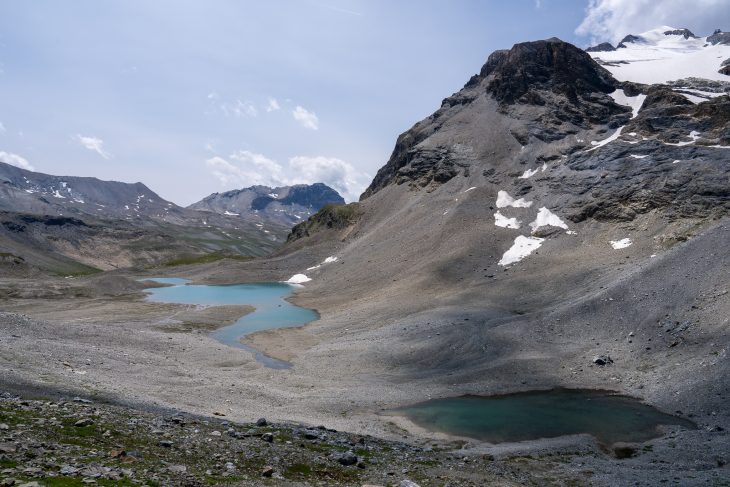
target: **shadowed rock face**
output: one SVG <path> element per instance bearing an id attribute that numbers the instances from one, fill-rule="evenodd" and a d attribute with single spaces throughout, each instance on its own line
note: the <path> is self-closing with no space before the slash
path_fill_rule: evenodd
<path id="1" fill-rule="evenodd" d="M 697 38 L 697 36 L 692 33 L 689 29 L 683 28 L 684 29 L 679 29 L 664 31 L 664 35 L 670 36 L 668 35 L 677 35 L 682 36 L 686 39 L 693 38 Z"/>
<path id="2" fill-rule="evenodd" d="M 707 40 L 710 44 L 714 45 L 721 44 L 730 44 L 730 32 L 723 32 L 718 29 L 710 36 L 708 36 Z"/>
<path id="3" fill-rule="evenodd" d="M 590 47 L 586 49 L 586 52 L 606 52 L 615 51 L 616 49 L 611 44 L 607 42 L 603 42 L 595 46 Z"/>
<path id="4" fill-rule="evenodd" d="M 487 85 L 487 90 L 498 102 L 509 104 L 515 103 L 544 104 L 539 92 L 550 92 L 557 95 L 563 95 L 574 104 L 596 92 L 609 93 L 615 89 L 616 82 L 608 71 L 601 67 L 586 53 L 572 45 L 556 39 L 517 44 L 510 51 L 500 51 L 491 56 L 480 74 L 482 78 L 491 77 Z"/>

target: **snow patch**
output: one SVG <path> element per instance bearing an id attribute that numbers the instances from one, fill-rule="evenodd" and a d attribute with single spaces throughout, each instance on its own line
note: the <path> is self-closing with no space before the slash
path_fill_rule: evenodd
<path id="1" fill-rule="evenodd" d="M 224 215 L 231 216 L 240 216 L 240 214 L 238 213 L 234 213 L 227 210 L 224 213 Z"/>
<path id="2" fill-rule="evenodd" d="M 506 191 L 500 190 L 497 197 L 496 204 L 498 208 L 512 207 L 519 208 L 528 208 L 532 206 L 533 202 L 524 200 L 524 198 L 520 198 L 516 200 L 507 193 Z"/>
<path id="3" fill-rule="evenodd" d="M 588 152 L 593 151 L 601 147 L 606 145 L 611 142 L 614 141 L 620 137 L 621 133 L 625 126 L 621 126 L 612 135 L 607 138 L 600 141 L 591 141 L 591 143 L 594 147 L 588 150 Z"/>
<path id="4" fill-rule="evenodd" d="M 521 176 L 518 177 L 518 179 L 525 179 L 529 178 L 538 172 L 538 169 L 529 169 L 525 171 L 524 172 Z"/>
<path id="5" fill-rule="evenodd" d="M 630 81 L 647 84 L 656 84 L 693 77 L 722 81 L 728 81 L 728 76 L 718 73 L 721 61 L 730 57 L 730 46 L 721 44 L 713 45 L 707 43 L 706 37 L 686 39 L 679 35 L 664 35 L 664 32 L 675 28 L 665 26 L 640 34 L 638 41 L 625 43 L 625 47 L 609 52 L 599 52 L 589 53 L 596 59 L 620 81 Z"/>
<path id="6" fill-rule="evenodd" d="M 468 188 L 468 189 L 463 192 L 466 193 L 475 189 L 477 188 L 475 187 L 472 187 Z"/>
<path id="7" fill-rule="evenodd" d="M 311 281 L 311 279 L 304 274 L 295 274 L 286 281 L 285 280 L 286 283 L 295 284 L 300 284 L 305 283 Z"/>
<path id="8" fill-rule="evenodd" d="M 501 259 L 497 264 L 501 266 L 506 266 L 522 260 L 540 247 L 544 241 L 544 238 L 530 237 L 521 236 L 516 237 L 513 244 L 503 255 Z"/>
<path id="9" fill-rule="evenodd" d="M 538 212 L 536 219 L 528 225 L 532 228 L 533 233 L 537 231 L 540 228 L 546 226 L 552 226 L 562 228 L 568 231 L 568 226 L 560 218 L 545 207 L 541 207 Z"/>
<path id="10" fill-rule="evenodd" d="M 613 249 L 621 249 L 626 248 L 632 245 L 633 241 L 629 238 L 625 238 L 623 239 L 609 242 Z"/>
<path id="11" fill-rule="evenodd" d="M 684 146 L 694 144 L 700 137 L 700 132 L 695 131 L 691 131 L 689 135 L 687 136 L 692 140 L 676 143 L 664 142 L 665 145 L 680 146 Z"/>
<path id="12" fill-rule="evenodd" d="M 336 262 L 338 259 L 338 257 L 332 256 L 328 257 L 323 261 L 324 264 L 333 263 L 331 262 Z"/>
<path id="13" fill-rule="evenodd" d="M 630 157 L 633 158 L 638 159 L 642 159 L 648 157 L 648 155 L 642 155 L 630 154 Z"/>
<path id="14" fill-rule="evenodd" d="M 618 89 L 611 93 L 610 95 L 617 104 L 630 107 L 632 110 L 632 119 L 638 115 L 640 109 L 643 104 L 644 100 L 646 99 L 646 95 L 641 94 L 633 97 L 630 97 L 626 95 L 623 89 Z"/>
<path id="15" fill-rule="evenodd" d="M 503 215 L 498 211 L 494 215 L 495 221 L 495 225 L 499 227 L 515 229 L 519 229 L 521 224 L 522 223 L 515 218 L 508 218 Z"/>

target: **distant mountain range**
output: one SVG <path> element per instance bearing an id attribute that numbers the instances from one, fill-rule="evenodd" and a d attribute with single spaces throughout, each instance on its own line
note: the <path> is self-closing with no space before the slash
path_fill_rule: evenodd
<path id="1" fill-rule="evenodd" d="M 298 185 L 272 188 L 264 186 L 254 186 L 247 188 L 220 193 L 214 193 L 200 201 L 189 206 L 189 209 L 212 212 L 229 216 L 239 216 L 252 218 L 265 222 L 276 222 L 283 225 L 292 226 L 308 218 L 324 206 L 328 204 L 344 204 L 344 199 L 333 189 L 323 183 L 317 183 L 310 185 Z"/>
<path id="2" fill-rule="evenodd" d="M 66 273 L 81 272 L 93 268 L 105 269 L 143 265 L 152 265 L 180 258 L 208 254 L 255 256 L 267 254 L 284 242 L 291 226 L 315 212 L 328 203 L 342 203 L 342 199 L 334 190 L 322 184 L 275 188 L 256 187 L 212 195 L 188 208 L 184 208 L 162 198 L 142 183 L 124 183 L 88 177 L 58 176 L 29 171 L 0 161 L 0 251 L 22 259 L 25 264 L 40 263 L 42 268 Z M 15 258 L 8 258 L 8 262 L 22 262 Z"/>

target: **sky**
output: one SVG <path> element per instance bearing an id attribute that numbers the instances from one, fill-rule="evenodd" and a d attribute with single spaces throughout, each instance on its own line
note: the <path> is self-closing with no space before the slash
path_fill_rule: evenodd
<path id="1" fill-rule="evenodd" d="M 390 155 L 398 135 L 437 109 L 442 99 L 459 90 L 495 49 L 510 48 L 514 43 L 556 36 L 581 47 L 666 25 L 689 28 L 701 36 L 719 28 L 730 30 L 730 0 L 403 0 L 208 0 L 199 2 L 175 0 L 129 0 L 21 1 L 1 0 L 0 5 L 0 161 L 49 174 L 88 176 L 128 182 L 143 182 L 162 197 L 186 206 L 212 193 L 259 184 L 273 186 L 324 181 L 353 202 Z"/>

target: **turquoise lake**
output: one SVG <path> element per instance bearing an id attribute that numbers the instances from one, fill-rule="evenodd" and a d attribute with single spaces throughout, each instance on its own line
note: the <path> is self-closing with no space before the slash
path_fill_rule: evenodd
<path id="1" fill-rule="evenodd" d="M 696 428 L 695 424 L 688 420 L 667 414 L 634 398 L 593 390 L 556 389 L 548 391 L 536 391 L 497 396 L 465 396 L 433 400 L 395 410 L 396 414 L 402 414 L 417 425 L 429 430 L 476 439 L 491 443 L 514 442 L 584 433 L 592 435 L 602 444 L 609 445 L 618 442 L 641 442 L 661 436 L 658 425 L 678 425 L 692 429 Z"/>
<path id="2" fill-rule="evenodd" d="M 296 286 L 284 283 L 259 283 L 224 285 L 190 285 L 188 280 L 177 278 L 155 278 L 150 280 L 171 286 L 145 289 L 149 293 L 148 300 L 158 302 L 203 305 L 250 305 L 255 307 L 255 311 L 244 316 L 231 325 L 221 328 L 210 335 L 225 345 L 249 351 L 255 354 L 256 360 L 268 367 L 277 369 L 290 368 L 290 363 L 272 358 L 239 342 L 242 337 L 255 332 L 269 329 L 301 326 L 320 317 L 316 311 L 291 304 L 284 299 L 291 295 Z"/>

